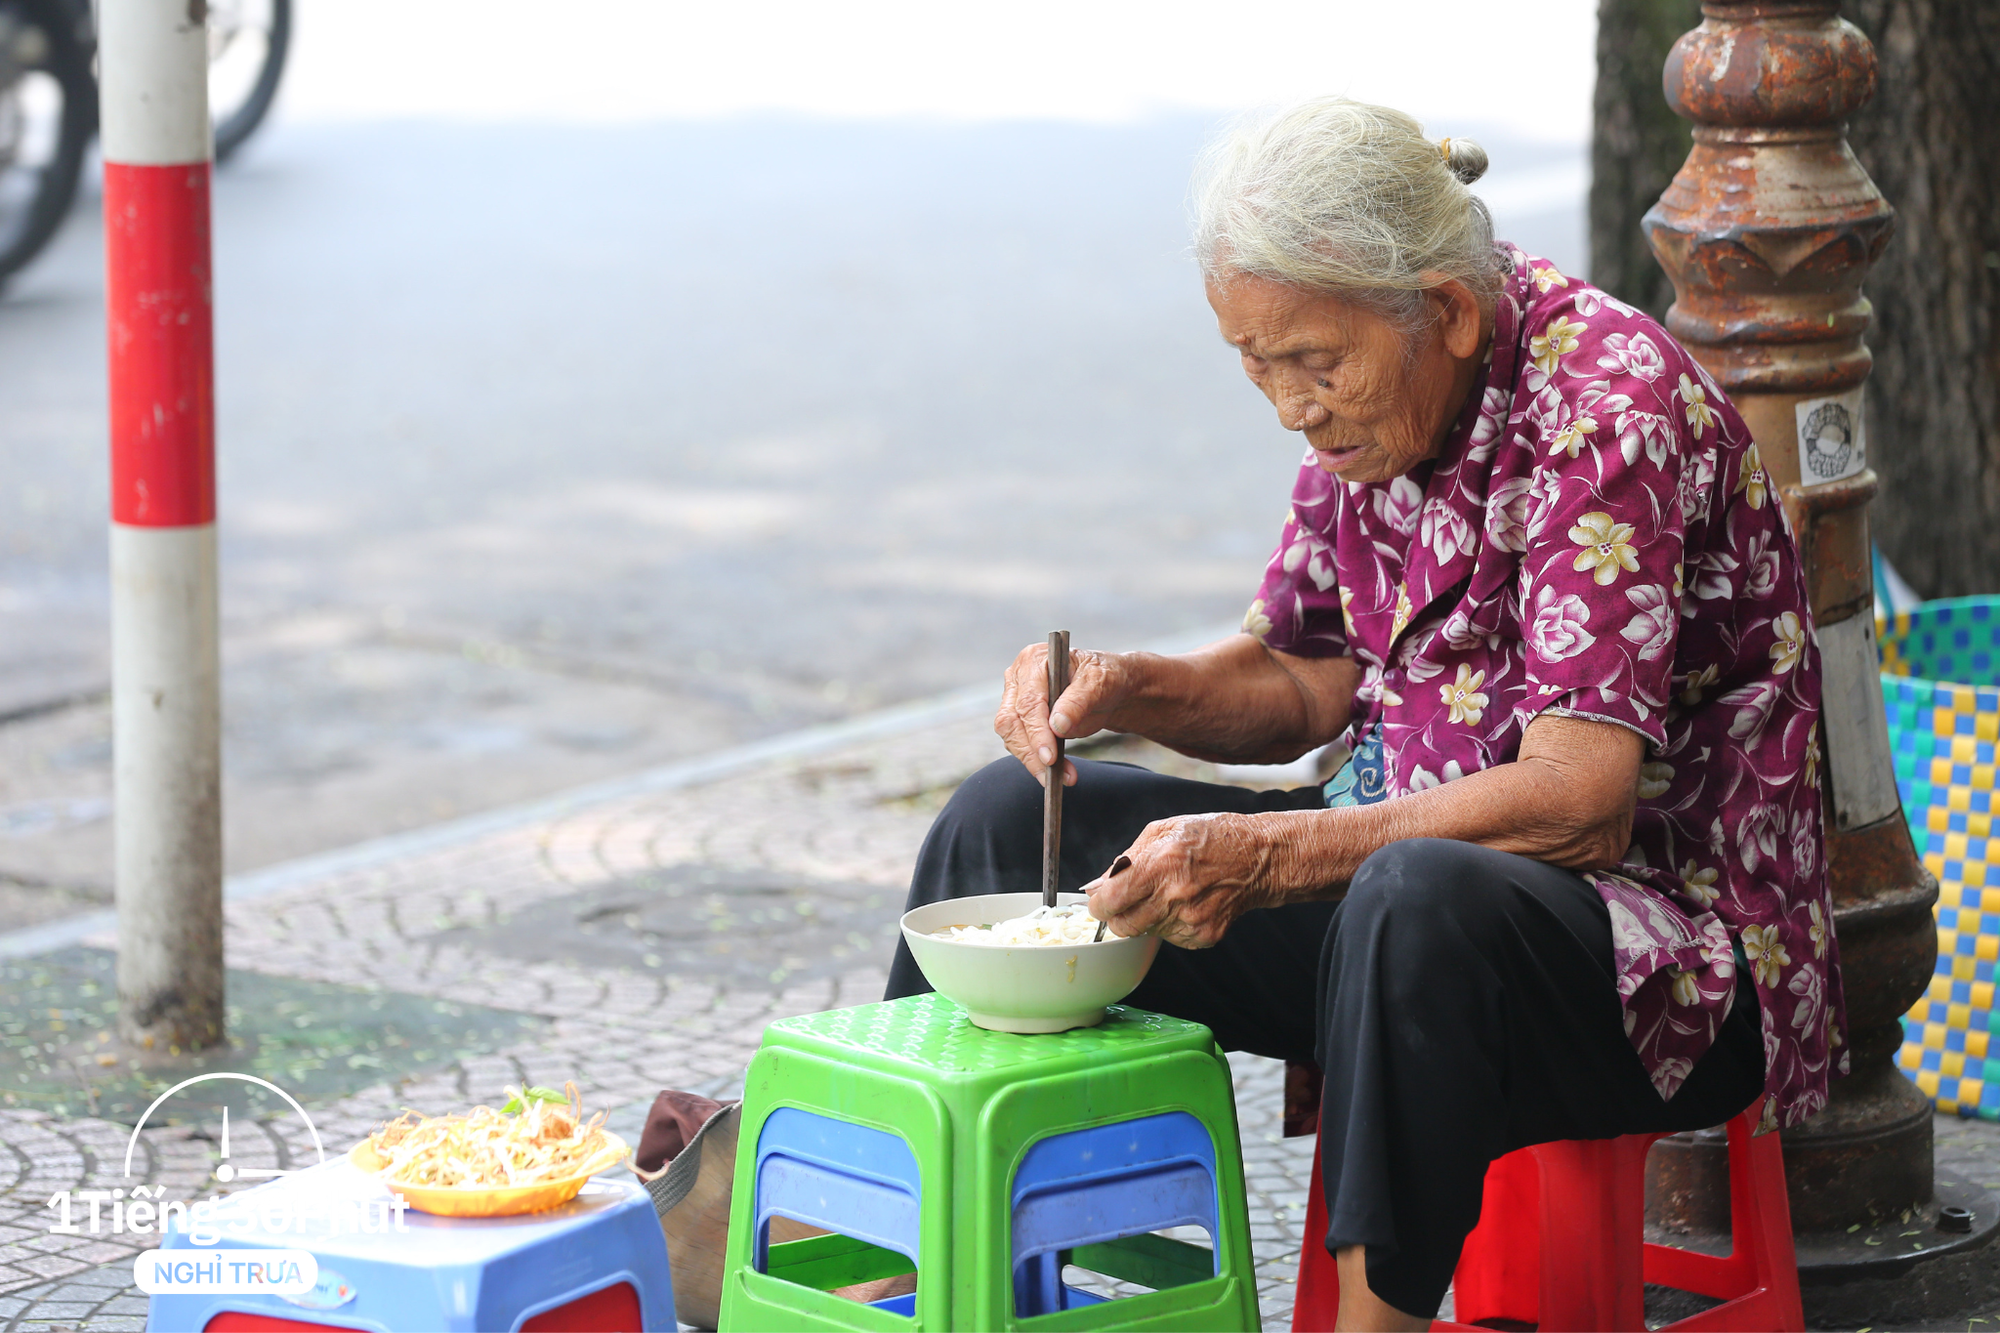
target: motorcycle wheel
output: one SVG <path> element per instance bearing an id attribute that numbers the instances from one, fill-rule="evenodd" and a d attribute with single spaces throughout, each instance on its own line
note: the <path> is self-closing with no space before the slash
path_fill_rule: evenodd
<path id="1" fill-rule="evenodd" d="M 216 162 L 224 161 L 254 133 L 270 111 L 280 84 L 291 38 L 292 12 L 290 0 L 209 0 L 210 101 Z"/>
<path id="2" fill-rule="evenodd" d="M 96 88 L 78 15 L 65 0 L 0 0 L 0 284 L 30 261 L 58 229 L 75 197 L 87 144 L 95 129 Z"/>

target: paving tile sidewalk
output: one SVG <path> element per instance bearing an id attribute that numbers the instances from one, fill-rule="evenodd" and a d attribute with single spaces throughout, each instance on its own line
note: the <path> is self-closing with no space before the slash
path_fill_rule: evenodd
<path id="1" fill-rule="evenodd" d="M 614 1123 L 634 1128 L 655 1091 L 666 1086 L 729 1094 L 768 1022 L 784 1016 L 879 999 L 907 873 L 933 814 L 960 779 L 1001 752 L 985 721 L 972 718 L 803 760 L 783 761 L 701 787 L 611 802 L 469 842 L 327 877 L 227 908 L 226 941 L 232 968 L 514 1009 L 549 1020 L 533 1039 L 392 1085 L 386 1082 L 310 1109 L 328 1151 L 339 1151 L 404 1105 L 438 1111 L 496 1098 L 504 1083 L 577 1081 L 589 1105 L 615 1107 Z M 143 1303 L 130 1285 L 130 1260 L 148 1237 L 50 1235 L 47 1201 L 56 1191 L 166 1184 L 174 1198 L 215 1191 L 213 1126 L 145 1128 L 130 1179 L 122 1173 L 127 1126 L 20 1109 L 0 1111 L 0 1329 L 143 1327 Z M 1257 1255 L 1267 1324 L 1287 1323 L 1311 1145 L 1279 1138 L 1280 1066 L 1249 1056 L 1236 1062 Z M 526 956 L 509 924 L 574 900 L 661 932 L 632 944 L 629 964 Z M 236 1127 L 231 1157 L 241 1165 L 285 1167 L 314 1161 L 313 1147 L 294 1117 Z M 687 915 L 679 935 L 650 900 L 665 895 Z M 819 886 L 839 911 L 800 912 Z"/>
<path id="2" fill-rule="evenodd" d="M 266 974 L 511 1009 L 547 1020 L 530 1038 L 496 1051 L 456 1059 L 408 1079 L 377 1084 L 309 1107 L 328 1151 L 337 1153 L 405 1105 L 432 1112 L 496 1099 L 504 1083 L 577 1081 L 589 1106 L 614 1108 L 613 1126 L 634 1132 L 653 1093 L 666 1086 L 730 1094 L 767 1024 L 779 1017 L 878 999 L 910 864 L 936 810 L 961 779 L 1001 752 L 985 719 L 974 716 L 799 759 L 780 759 L 704 785 L 601 803 L 467 841 L 330 874 L 227 907 L 226 928 L 230 966 Z M 183 1199 L 218 1190 L 213 1125 L 150 1126 L 141 1132 L 131 1178 L 122 1171 L 128 1127 L 102 1120 L 0 1108 L 0 1329 L 143 1328 L 144 1304 L 131 1285 L 130 1262 L 147 1237 L 49 1234 L 48 1198 L 57 1191 L 161 1184 Z M 1274 1061 L 1238 1056 L 1234 1062 L 1264 1326 L 1287 1328 L 1313 1146 L 1279 1137 L 1283 1069 Z M 282 1168 L 314 1161 L 313 1147 L 295 1117 L 234 1125 L 233 1161 Z M 1981 1154 L 1995 1146 L 1989 1126 L 1954 1131 Z"/>

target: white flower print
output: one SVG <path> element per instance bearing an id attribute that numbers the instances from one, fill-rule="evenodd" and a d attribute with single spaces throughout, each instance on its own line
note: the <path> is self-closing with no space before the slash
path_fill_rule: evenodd
<path id="1" fill-rule="evenodd" d="M 1685 372 L 1679 376 L 1679 396 L 1685 405 L 1686 420 L 1696 440 L 1701 438 L 1706 428 L 1715 424 L 1717 417 L 1713 407 L 1708 404 L 1706 389 L 1693 381 Z"/>
<path id="2" fill-rule="evenodd" d="M 1816 958 L 1823 958 L 1827 955 L 1830 938 L 1826 920 L 1819 902 L 1812 901 L 1808 903 L 1810 919 L 1808 934 Z"/>
<path id="3" fill-rule="evenodd" d="M 1400 476 L 1386 484 L 1369 487 L 1369 496 L 1378 517 L 1384 524 L 1403 536 L 1407 536 L 1414 530 L 1418 511 L 1423 499 L 1422 489 L 1409 476 Z"/>
<path id="4" fill-rule="evenodd" d="M 1611 382 L 1608 378 L 1591 381 L 1576 397 L 1577 411 L 1598 414 L 1618 413 L 1630 408 L 1633 402 L 1627 394 L 1611 392 Z"/>
<path id="5" fill-rule="evenodd" d="M 1470 554 L 1476 545 L 1474 533 L 1464 517 L 1442 500 L 1427 504 L 1422 511 L 1419 540 L 1432 549 L 1437 560 L 1442 564 L 1456 554 Z"/>
<path id="6" fill-rule="evenodd" d="M 1653 947 L 1653 942 L 1636 917 L 1625 904 L 1614 899 L 1606 899 L 1606 904 L 1614 931 L 1614 945 L 1619 951 L 1631 954 L 1646 952 Z"/>
<path id="7" fill-rule="evenodd" d="M 1261 640 L 1270 633 L 1273 624 L 1265 609 L 1266 605 L 1263 599 L 1256 599 L 1251 604 L 1244 618 L 1242 625 L 1243 631 Z"/>
<path id="8" fill-rule="evenodd" d="M 1465 458 L 1465 466 L 1472 466 L 1486 462 L 1490 457 L 1500 437 L 1507 419 L 1511 400 L 1509 392 L 1496 386 L 1488 386 L 1483 393 L 1480 411 L 1472 429 Z"/>
<path id="9" fill-rule="evenodd" d="M 1695 1062 L 1686 1056 L 1659 1057 L 1657 1065 L 1649 1072 L 1649 1081 L 1663 1100 L 1671 1098 L 1692 1071 Z"/>
<path id="10" fill-rule="evenodd" d="M 1554 287 L 1560 286 L 1567 287 L 1569 282 L 1554 266 L 1533 266 L 1530 271 L 1530 277 L 1541 294 L 1546 294 Z"/>
<path id="11" fill-rule="evenodd" d="M 1615 422 L 1622 456 L 1627 465 L 1635 463 L 1642 449 L 1655 466 L 1664 467 L 1672 445 L 1672 422 L 1659 414 L 1634 410 L 1620 413 Z"/>
<path id="12" fill-rule="evenodd" d="M 1784 611 L 1770 623 L 1776 639 L 1768 651 L 1774 662 L 1774 670 L 1781 674 L 1789 672 L 1796 666 L 1806 647 L 1806 630 L 1798 615 L 1791 611 Z"/>
<path id="13" fill-rule="evenodd" d="M 1445 762 L 1440 775 L 1431 773 L 1420 765 L 1412 767 L 1407 787 L 1410 792 L 1425 790 L 1455 781 L 1464 776 L 1461 764 L 1456 759 Z"/>
<path id="14" fill-rule="evenodd" d="M 1675 1002 L 1684 1006 L 1697 1004 L 1701 996 L 1695 973 L 1674 967 L 1670 972 L 1672 979 L 1672 994 Z"/>
<path id="15" fill-rule="evenodd" d="M 1684 523 L 1691 524 L 1704 509 L 1710 499 L 1716 475 L 1716 448 L 1712 446 L 1695 454 L 1690 466 L 1684 466 L 1678 480 L 1677 499 Z"/>
<path id="16" fill-rule="evenodd" d="M 1614 333 L 1607 336 L 1603 345 L 1604 350 L 1597 363 L 1602 368 L 1626 373 L 1650 383 L 1658 378 L 1666 369 L 1665 361 L 1655 344 L 1643 333 L 1627 335 Z"/>
<path id="17" fill-rule="evenodd" d="M 1754 600 L 1768 599 L 1778 586 L 1781 567 L 1778 553 L 1768 532 L 1760 531 L 1753 534 L 1743 559 L 1744 578 L 1741 590 L 1744 597 Z"/>
<path id="18" fill-rule="evenodd" d="M 1540 539 L 1546 528 L 1555 503 L 1561 492 L 1561 479 L 1548 469 L 1537 469 L 1532 476 L 1529 493 L 1531 498 L 1525 530 L 1526 539 L 1531 543 Z"/>
<path id="19" fill-rule="evenodd" d="M 1799 1030 L 1815 1030 L 1823 1020 L 1821 1011 L 1824 1001 L 1824 987 L 1821 971 L 1811 962 L 1803 962 L 1787 986 L 1787 990 L 1800 998 L 1790 1024 Z M 1783 951 L 1780 945 L 1780 956 L 1782 961 Z"/>
<path id="20" fill-rule="evenodd" d="M 1762 679 L 1720 696 L 1720 703 L 1736 706 L 1739 710 L 1728 731 L 1732 739 L 1746 742 L 1746 748 L 1755 749 L 1759 745 L 1762 734 L 1778 697 L 1778 688 L 1774 682 Z"/>
<path id="21" fill-rule="evenodd" d="M 1317 590 L 1324 591 L 1334 586 L 1337 578 L 1332 551 L 1322 536 L 1303 526 L 1296 528 L 1293 542 L 1286 549 L 1282 558 L 1282 568 L 1287 574 L 1296 573 L 1302 565 Z"/>
<path id="22" fill-rule="evenodd" d="M 1642 661 L 1651 661 L 1667 653 L 1673 644 L 1677 621 L 1676 606 L 1670 602 L 1663 587 L 1657 584 L 1628 588 L 1624 596 L 1638 610 L 1621 632 L 1622 638 L 1639 645 L 1638 658 Z"/>
<path id="23" fill-rule="evenodd" d="M 1577 571 L 1593 571 L 1594 580 L 1599 586 L 1613 583 L 1621 569 L 1636 573 L 1639 567 L 1635 551 L 1630 542 L 1635 533 L 1634 525 L 1615 522 L 1609 514 L 1600 511 L 1583 514 L 1569 532 L 1570 539 L 1584 548 L 1575 557 L 1573 568 Z"/>
<path id="24" fill-rule="evenodd" d="M 1453 610 L 1438 629 L 1438 636 L 1449 648 L 1465 651 L 1483 646 L 1492 647 L 1499 643 L 1499 635 L 1475 626 L 1467 609 L 1462 606 Z"/>
<path id="25" fill-rule="evenodd" d="M 1527 640 L 1542 660 L 1552 662 L 1564 660 L 1587 650 L 1596 642 L 1596 637 L 1583 627 L 1590 618 L 1590 607 L 1574 594 L 1557 594 L 1553 587 L 1544 584 L 1536 594 L 1536 614 L 1527 632 Z"/>
<path id="26" fill-rule="evenodd" d="M 1638 776 L 1637 793 L 1640 800 L 1652 800 L 1667 793 L 1671 787 L 1675 771 L 1672 765 L 1656 761 L 1643 764 Z"/>
<path id="27" fill-rule="evenodd" d="M 1440 686 L 1441 701 L 1448 705 L 1448 716 L 1452 723 L 1476 726 L 1481 720 L 1489 696 L 1477 692 L 1484 680 L 1485 672 L 1472 672 L 1468 665 L 1460 662 L 1455 683 Z"/>
<path id="28" fill-rule="evenodd" d="M 1802 879 L 1810 877 L 1817 868 L 1819 831 L 1808 810 L 1800 809 L 1794 813 L 1791 826 L 1791 846 L 1794 873 Z M 1817 903 L 1812 905 L 1817 912 Z"/>
<path id="29" fill-rule="evenodd" d="M 1415 640 L 1404 640 L 1400 647 L 1400 655 L 1404 662 L 1406 678 L 1411 685 L 1428 681 L 1444 670 L 1445 664 L 1425 656 L 1419 650 Z"/>
<path id="30" fill-rule="evenodd" d="M 1608 304 L 1615 307 L 1618 303 L 1593 289 L 1586 287 L 1578 290 L 1574 298 L 1574 303 L 1579 313 L 1587 317 L 1596 314 L 1598 310 Z"/>
<path id="31" fill-rule="evenodd" d="M 1544 381 L 1543 385 L 1529 400 L 1523 415 L 1523 421 L 1545 436 L 1554 434 L 1573 409 L 1570 400 L 1551 383 Z"/>
<path id="32" fill-rule="evenodd" d="M 1743 818 L 1737 829 L 1741 861 L 1746 871 L 1754 873 L 1765 860 L 1776 860 L 1778 839 L 1785 826 L 1784 813 L 1781 807 L 1766 802 L 1753 805 Z"/>
<path id="33" fill-rule="evenodd" d="M 1781 940 L 1777 925 L 1750 925 L 1743 928 L 1742 937 L 1745 956 L 1753 965 L 1754 976 L 1758 985 L 1769 988 L 1777 985 L 1782 969 L 1791 962 Z"/>
<path id="34" fill-rule="evenodd" d="M 1532 496 L 1533 479 L 1529 477 L 1512 477 L 1498 484 L 1489 495 L 1486 512 L 1486 530 L 1489 541 L 1498 548 L 1519 553 L 1527 549 L 1526 525 Z"/>
<path id="35" fill-rule="evenodd" d="M 1692 707 L 1699 704 L 1707 687 L 1714 684 L 1719 677 L 1719 669 L 1715 664 L 1709 664 L 1697 671 L 1688 673 L 1682 680 L 1682 687 L 1678 697 L 1683 704 Z"/>
<path id="36" fill-rule="evenodd" d="M 1681 867 L 1680 875 L 1688 895 L 1698 900 L 1705 909 L 1717 900 L 1720 891 L 1715 887 L 1718 873 L 1714 868 L 1703 868 L 1691 859 Z"/>
<path id="37" fill-rule="evenodd" d="M 1726 550 L 1705 551 L 1697 565 L 1694 587 L 1695 595 L 1701 600 L 1733 599 L 1736 594 L 1736 583 L 1732 576 L 1738 568 L 1738 559 Z"/>

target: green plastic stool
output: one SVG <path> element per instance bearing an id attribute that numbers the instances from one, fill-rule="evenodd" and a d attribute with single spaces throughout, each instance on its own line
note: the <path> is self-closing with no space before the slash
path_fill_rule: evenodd
<path id="1" fill-rule="evenodd" d="M 1258 1330 L 1260 1325 L 1230 1070 L 1206 1026 L 1116 1005 L 1101 1025 L 1047 1036 L 999 1033 L 972 1026 L 964 1010 L 942 996 L 924 995 L 772 1023 L 747 1073 L 720 1316 L 721 1330 L 946 1330 L 1061 1329 Z M 1155 1289 L 1129 1298 L 1024 1316 L 1017 1313 L 1014 1244 L 1016 1174 L 1036 1144 L 1061 1135 L 1134 1121 L 1186 1123 L 1196 1119 L 1212 1148 L 1214 1251 L 1147 1232 L 1042 1256 Z M 839 1234 L 765 1246 L 756 1212 L 762 1144 L 774 1114 L 778 1125 L 837 1122 L 838 1137 L 867 1141 L 873 1154 L 825 1207 L 840 1215 L 844 1188 L 855 1192 L 847 1214 L 901 1219 L 902 1234 L 919 1236 L 913 1257 L 857 1236 L 867 1225 L 842 1226 Z M 916 1297 L 869 1305 L 832 1295 L 833 1289 L 914 1269 L 920 1274 Z M 1050 1149 L 1098 1141 L 1082 1135 Z"/>

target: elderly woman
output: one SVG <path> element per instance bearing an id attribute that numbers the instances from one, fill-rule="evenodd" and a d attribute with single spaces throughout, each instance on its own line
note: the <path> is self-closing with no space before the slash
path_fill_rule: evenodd
<path id="1" fill-rule="evenodd" d="M 1844 1068 L 1841 996 L 1825 877 L 1817 736 L 1820 678 L 1799 554 L 1745 423 L 1701 366 L 1651 318 L 1493 237 L 1488 210 L 1468 188 L 1485 164 L 1475 144 L 1431 141 L 1402 113 L 1332 98 L 1236 131 L 1208 155 L 1198 187 L 1197 251 L 1222 336 L 1286 425 L 1308 441 L 1280 539 L 1240 635 L 1184 656 L 1080 651 L 1062 697 L 1046 700 L 1043 648 L 1024 649 L 1009 671 L 997 728 L 1013 755 L 970 778 L 939 817 L 916 866 L 910 903 L 1038 887 L 1040 806 L 1055 739 L 1125 731 L 1209 761 L 1279 762 L 1342 738 L 1351 756 L 1325 789 L 1254 792 L 1087 760 L 1068 764 L 1063 877 L 1118 934 L 1154 932 L 1166 943 L 1131 1003 L 1209 1024 L 1223 1046 L 1320 1066 L 1323 1181 L 1346 1327 L 1424 1327 L 1446 1292 L 1493 1158 L 1535 1142 L 1710 1127 L 1759 1102 L 1763 1127 L 1792 1126 L 1824 1105 L 1829 1076 Z M 889 994 L 926 989 L 907 952 L 898 949 Z"/>

